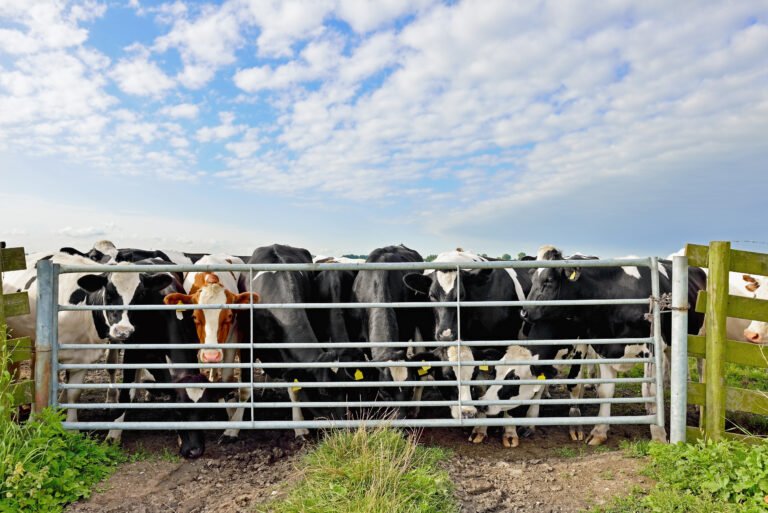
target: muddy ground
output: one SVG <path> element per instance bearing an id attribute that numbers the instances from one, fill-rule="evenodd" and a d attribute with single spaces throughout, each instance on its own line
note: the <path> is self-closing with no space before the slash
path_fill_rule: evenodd
<path id="1" fill-rule="evenodd" d="M 651 479 L 638 474 L 642 461 L 627 458 L 617 449 L 620 441 L 648 437 L 648 426 L 613 426 L 607 445 L 599 450 L 571 440 L 566 427 L 540 427 L 535 434 L 521 440 L 518 448 L 503 448 L 500 428 L 489 428 L 489 438 L 480 445 L 467 441 L 471 429 L 441 428 L 424 429 L 420 435 L 421 443 L 449 448 L 452 455 L 446 466 L 454 483 L 463 512 L 514 512 L 575 513 L 606 501 L 637 486 L 648 488 L 651 484 Z M 291 431 L 242 431 L 238 442 L 227 444 L 216 443 L 220 432 L 206 432 L 207 446 L 203 458 L 189 461 L 178 458 L 177 435 L 163 431 L 140 432 L 128 431 L 123 433 L 123 444 L 129 452 L 141 455 L 140 460 L 122 465 L 113 476 L 98 486 L 91 498 L 70 505 L 66 511 L 72 513 L 154 513 L 251 512 L 283 494 L 298 477 L 297 467 L 303 455 L 316 441 L 303 445 L 296 443 Z M 109 419 L 107 409 L 80 410 L 81 420 Z M 613 410 L 615 414 L 644 414 L 641 405 L 623 405 Z M 104 391 L 89 391 L 83 394 L 85 402 L 103 402 Z M 567 407 L 542 407 L 542 415 L 567 415 Z M 582 409 L 582 415 L 597 415 L 597 406 L 588 406 Z M 137 413 L 146 420 L 158 420 L 155 412 Z M 446 411 L 424 411 L 422 416 L 449 415 Z M 555 388 L 552 396 L 563 397 L 566 391 Z M 101 377 L 90 375 L 88 381 L 102 381 Z"/>

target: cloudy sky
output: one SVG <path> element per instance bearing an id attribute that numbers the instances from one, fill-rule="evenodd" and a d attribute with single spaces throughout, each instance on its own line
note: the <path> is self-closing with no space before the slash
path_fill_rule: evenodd
<path id="1" fill-rule="evenodd" d="M 667 255 L 687 242 L 744 241 L 734 246 L 768 253 L 768 226 L 764 200 L 768 182 L 768 6 L 767 2 L 569 1 L 546 2 L 393 0 L 227 1 L 218 3 L 129 0 L 1 0 L 0 17 L 0 239 L 38 251 L 70 244 L 87 250 L 96 239 L 111 238 L 120 246 L 248 253 L 256 246 L 278 242 L 306 247 L 316 254 L 366 253 L 378 246 L 402 242 L 426 254 L 461 247 L 491 254 L 533 252 L 543 243 L 600 255 Z"/>

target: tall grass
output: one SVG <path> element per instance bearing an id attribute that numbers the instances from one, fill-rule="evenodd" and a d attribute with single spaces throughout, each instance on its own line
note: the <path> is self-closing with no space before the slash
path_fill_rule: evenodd
<path id="1" fill-rule="evenodd" d="M 6 345 L 6 326 L 0 326 L 0 512 L 60 512 L 64 504 L 90 495 L 90 487 L 96 482 L 108 476 L 123 457 L 120 449 L 98 442 L 76 432 L 64 430 L 61 424 L 63 413 L 48 409 L 21 425 L 15 422 L 15 409 L 11 406 L 13 377 L 8 370 L 9 355 Z"/>
<path id="2" fill-rule="evenodd" d="M 268 505 L 264 511 L 272 513 L 416 513 L 449 513 L 459 510 L 447 472 L 439 464 L 448 457 L 444 449 L 421 447 L 411 438 L 404 437 L 402 432 L 389 427 L 361 428 L 351 430 L 330 431 L 319 445 L 303 459 L 299 470 L 301 479 L 284 500 Z"/>

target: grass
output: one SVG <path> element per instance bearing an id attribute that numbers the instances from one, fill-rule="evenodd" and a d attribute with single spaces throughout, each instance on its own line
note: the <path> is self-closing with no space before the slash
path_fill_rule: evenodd
<path id="1" fill-rule="evenodd" d="M 89 496 L 93 485 L 113 472 L 118 462 L 124 460 L 120 449 L 96 441 L 76 432 L 64 430 L 61 424 L 64 413 L 47 409 L 21 425 L 14 421 L 14 410 L 11 406 L 10 389 L 13 377 L 7 369 L 8 357 L 5 341 L 5 326 L 0 328 L 0 512 L 18 512 L 37 513 L 60 512 L 66 503 Z"/>
<path id="2" fill-rule="evenodd" d="M 387 427 L 361 428 L 351 430 L 330 431 L 314 450 L 305 456 L 299 468 L 301 479 L 288 493 L 286 498 L 268 505 L 264 511 L 271 513 L 439 513 L 457 512 L 459 509 L 447 471 L 441 467 L 441 462 L 447 460 L 448 454 L 444 449 L 420 446 L 410 437 L 405 437 L 401 431 Z"/>
<path id="3" fill-rule="evenodd" d="M 644 513 L 667 512 L 694 513 L 763 513 L 768 511 L 768 443 L 750 445 L 735 441 L 705 442 L 673 445 L 645 441 L 622 445 L 630 457 L 650 457 L 644 472 L 659 481 L 656 487 L 647 492 L 635 489 L 629 496 L 614 499 L 609 505 L 592 509 L 591 513 Z"/>
<path id="4" fill-rule="evenodd" d="M 166 447 L 163 447 L 161 452 L 151 452 L 146 449 L 141 442 L 137 442 L 134 449 L 127 454 L 127 461 L 132 463 L 142 461 L 156 462 L 161 461 L 172 463 L 177 463 L 181 461 L 181 458 L 178 453 L 170 450 Z"/>

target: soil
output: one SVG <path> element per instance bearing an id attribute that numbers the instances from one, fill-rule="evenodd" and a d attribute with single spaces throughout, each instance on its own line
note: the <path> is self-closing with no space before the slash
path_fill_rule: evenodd
<path id="1" fill-rule="evenodd" d="M 567 427 L 540 427 L 529 437 L 521 438 L 518 448 L 503 448 L 500 428 L 489 428 L 488 437 L 482 445 L 468 442 L 471 429 L 435 428 L 420 431 L 420 443 L 450 448 L 451 458 L 446 464 L 464 513 L 511 512 L 575 513 L 606 502 L 616 495 L 624 494 L 634 487 L 649 488 L 653 483 L 651 479 L 638 473 L 644 462 L 625 457 L 618 447 L 620 441 L 648 437 L 648 426 L 612 426 L 607 445 L 598 449 L 570 440 Z M 298 476 L 297 467 L 302 456 L 313 444 L 302 445 L 294 441 L 293 432 L 285 431 L 241 431 L 240 440 L 231 444 L 217 444 L 218 432 L 206 432 L 207 446 L 204 456 L 196 460 L 178 459 L 176 434 L 162 431 L 127 431 L 123 433 L 123 444 L 129 453 L 145 454 L 142 460 L 123 465 L 107 480 L 97 486 L 91 498 L 69 505 L 67 513 L 228 513 L 251 512 L 257 507 L 282 496 Z M 109 414 L 106 409 L 80 410 L 81 420 L 106 419 Z M 642 405 L 615 406 L 614 414 L 643 414 Z M 87 402 L 104 402 L 104 391 L 86 391 L 81 398 Z M 567 407 L 542 408 L 543 415 L 567 415 Z M 582 415 L 597 415 L 597 406 L 588 406 L 582 409 Z M 424 416 L 449 414 L 424 408 Z M 102 381 L 102 377 L 89 374 L 87 381 Z M 564 390 L 553 390 L 553 397 L 564 397 Z M 149 412 L 146 420 L 157 420 Z M 585 435 L 592 428 L 585 426 Z"/>

